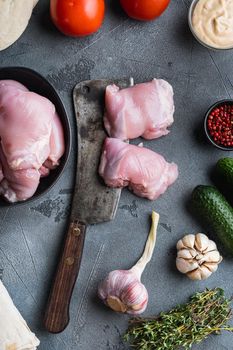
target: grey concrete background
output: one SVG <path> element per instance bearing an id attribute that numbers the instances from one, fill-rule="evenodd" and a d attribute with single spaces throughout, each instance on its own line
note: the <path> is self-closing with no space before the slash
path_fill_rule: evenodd
<path id="1" fill-rule="evenodd" d="M 106 1 L 107 12 L 103 28 L 95 35 L 85 39 L 74 39 L 63 36 L 54 28 L 49 19 L 49 5 L 47 0 L 40 0 L 25 33 L 12 47 L 0 53 L 0 66 L 25 66 L 36 70 L 47 78 L 57 90 L 65 104 L 73 127 L 74 125 L 71 92 L 75 83 L 87 79 L 133 76 L 137 82 L 149 80 L 154 77 L 166 78 L 174 87 L 176 108 L 175 121 L 169 136 L 143 144 L 179 164 L 180 174 L 178 181 L 155 203 L 136 197 L 127 190 L 123 191 L 116 218 L 113 222 L 94 226 L 88 229 L 81 269 L 72 300 L 70 326 L 60 335 L 50 335 L 43 330 L 41 321 L 46 300 L 66 227 L 74 176 L 75 143 L 73 145 L 71 158 L 62 179 L 48 195 L 32 204 L 10 209 L 0 208 L 0 267 L 3 271 L 3 280 L 19 309 L 41 341 L 40 350 L 88 350 L 95 349 L 120 350 L 129 348 L 121 341 L 120 336 L 126 329 L 128 317 L 113 313 L 99 302 L 96 296 L 98 282 L 110 271 L 117 268 L 128 269 L 141 254 L 149 229 L 149 216 L 152 208 L 161 214 L 157 244 L 152 261 L 143 275 L 143 281 L 147 286 L 150 297 L 146 316 L 174 307 L 178 303 L 185 302 L 190 295 L 197 291 L 218 286 L 224 287 L 229 297 L 233 293 L 232 260 L 225 259 L 219 268 L 218 272 L 205 282 L 191 282 L 175 270 L 175 243 L 186 233 L 194 233 L 203 229 L 187 211 L 186 204 L 195 185 L 210 183 L 208 171 L 219 158 L 229 154 L 215 149 L 206 143 L 199 132 L 205 111 L 215 101 L 224 98 L 233 97 L 233 51 L 214 52 L 200 46 L 193 38 L 188 28 L 187 17 L 189 0 L 173 0 L 165 14 L 153 23 L 141 23 L 128 19 L 119 8 L 117 0 Z M 198 350 L 233 350 L 232 333 L 214 336 L 194 348 Z"/>

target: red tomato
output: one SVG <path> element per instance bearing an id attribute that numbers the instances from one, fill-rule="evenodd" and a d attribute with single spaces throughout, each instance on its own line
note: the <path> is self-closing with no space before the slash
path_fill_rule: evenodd
<path id="1" fill-rule="evenodd" d="M 62 32 L 67 35 L 72 36 L 84 36 L 89 35 L 97 31 L 100 27 L 102 23 L 104 18 L 105 6 L 104 0 L 50 0 L 50 11 L 52 19 L 57 28 Z"/>
<path id="2" fill-rule="evenodd" d="M 120 2 L 123 8 L 128 15 L 129 16 L 135 19 L 140 20 L 152 20 L 161 15 L 165 10 L 169 4 L 171 0 L 120 0 Z"/>

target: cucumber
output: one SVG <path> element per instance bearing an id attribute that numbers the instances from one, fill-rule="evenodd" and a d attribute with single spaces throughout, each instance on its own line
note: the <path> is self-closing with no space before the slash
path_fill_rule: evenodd
<path id="1" fill-rule="evenodd" d="M 222 182 L 222 186 L 224 186 L 229 190 L 233 190 L 233 158 L 222 158 L 217 162 L 215 170 L 219 180 Z"/>
<path id="2" fill-rule="evenodd" d="M 218 238 L 222 243 L 225 249 L 233 256 L 233 209 L 222 194 L 215 188 L 211 186 L 206 186 L 200 185 L 195 188 L 192 194 L 191 201 L 192 208 L 199 217 L 202 220 L 208 231 L 212 232 L 217 235 Z"/>

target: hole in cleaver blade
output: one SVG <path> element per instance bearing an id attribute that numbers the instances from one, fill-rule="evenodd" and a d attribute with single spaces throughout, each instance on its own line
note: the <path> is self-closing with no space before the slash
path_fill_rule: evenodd
<path id="1" fill-rule="evenodd" d="M 112 220 L 115 216 L 117 209 L 121 193 L 121 189 L 113 189 L 106 186 L 101 178 L 98 174 L 98 169 L 104 140 L 107 136 L 103 123 L 105 90 L 108 85 L 115 84 L 121 88 L 125 88 L 133 85 L 133 78 L 124 78 L 117 80 L 92 80 L 79 83 L 75 86 L 73 93 L 73 98 L 77 127 L 77 141 L 78 145 L 77 150 L 76 184 L 74 190 L 73 200 L 71 214 L 71 219 L 87 224 L 94 224 Z"/>

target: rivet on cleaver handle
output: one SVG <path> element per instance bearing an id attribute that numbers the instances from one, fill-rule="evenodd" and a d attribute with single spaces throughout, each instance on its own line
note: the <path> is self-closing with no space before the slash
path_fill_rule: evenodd
<path id="1" fill-rule="evenodd" d="M 107 85 L 114 83 L 123 88 L 133 85 L 133 79 L 85 81 L 76 85 L 73 95 L 76 116 L 77 126 L 78 145 L 76 183 L 74 191 L 70 221 L 66 238 L 64 243 L 64 247 L 46 309 L 44 323 L 47 330 L 52 333 L 58 333 L 64 330 L 69 322 L 69 307 L 73 289 L 77 278 L 80 267 L 85 235 L 86 225 L 108 221 L 114 218 L 121 192 L 121 189 L 111 189 L 105 186 L 103 182 L 98 175 L 98 168 L 103 142 L 106 136 L 103 125 L 104 99 L 105 90 Z"/>

